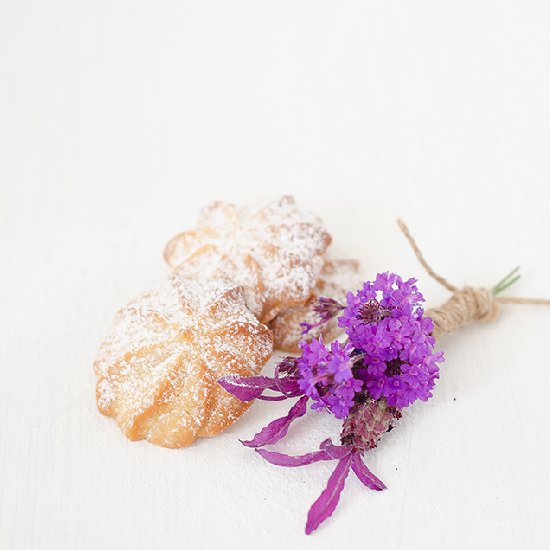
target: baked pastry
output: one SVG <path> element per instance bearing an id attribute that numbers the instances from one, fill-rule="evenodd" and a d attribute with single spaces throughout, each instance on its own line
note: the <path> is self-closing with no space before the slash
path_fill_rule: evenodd
<path id="1" fill-rule="evenodd" d="M 340 335 L 344 331 L 338 325 L 337 317 L 323 324 L 310 330 L 306 335 L 301 334 L 303 329 L 299 323 L 306 322 L 312 324 L 319 320 L 313 309 L 317 297 L 324 296 L 345 303 L 346 292 L 357 288 L 361 285 L 361 278 L 359 272 L 359 262 L 351 259 L 327 259 L 324 264 L 321 273 L 314 290 L 314 294 L 306 304 L 285 309 L 278 314 L 268 325 L 273 332 L 274 348 L 289 352 L 300 352 L 299 343 L 302 339 L 310 340 L 314 337 L 322 336 L 325 341 L 331 341 Z"/>
<path id="2" fill-rule="evenodd" d="M 256 209 L 241 208 L 226 202 L 214 202 L 203 208 L 196 229 L 182 232 L 170 240 L 165 249 L 165 260 L 180 276 L 200 280 L 215 278 L 227 279 L 243 287 L 243 295 L 248 308 L 263 322 L 269 322 L 281 309 L 304 304 L 310 298 L 322 268 L 324 254 L 332 239 L 321 221 L 315 216 L 297 210 L 293 197 L 285 196 L 278 200 Z"/>
<path id="3" fill-rule="evenodd" d="M 108 337 L 102 345 L 94 367 L 98 377 L 96 393 L 100 413 L 114 418 L 125 435 L 132 440 L 145 439 L 154 444 L 174 448 L 188 446 L 198 437 L 217 435 L 233 423 L 249 406 L 230 395 L 216 381 L 225 374 L 253 375 L 259 372 L 272 354 L 272 335 L 268 328 L 259 322 L 246 306 L 239 286 L 224 280 L 190 281 L 173 272 L 166 282 L 156 289 L 142 294 L 117 313 Z"/>

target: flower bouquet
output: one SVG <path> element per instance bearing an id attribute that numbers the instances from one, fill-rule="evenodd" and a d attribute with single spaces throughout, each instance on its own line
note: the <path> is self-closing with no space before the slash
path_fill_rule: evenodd
<path id="1" fill-rule="evenodd" d="M 304 466 L 319 461 L 335 461 L 336 465 L 325 488 L 309 510 L 305 530 L 308 535 L 335 511 L 350 469 L 368 489 L 380 491 L 386 488 L 383 482 L 374 475 L 364 462 L 365 454 L 375 447 L 383 434 L 393 429 L 402 416 L 402 410 L 418 401 L 427 401 L 440 375 L 440 365 L 444 360 L 443 352 L 434 350 L 437 336 L 454 331 L 472 321 L 493 321 L 498 315 L 502 303 L 550 303 L 546 300 L 502 297 L 501 293 L 520 278 L 517 268 L 490 290 L 467 287 L 459 289 L 434 272 L 426 262 L 404 223 L 399 221 L 399 225 L 426 271 L 440 283 L 452 292 L 451 298 L 441 307 L 426 311 L 422 306 L 425 299 L 417 287 L 415 278 L 404 279 L 395 273 L 379 273 L 373 281 L 366 281 L 357 292 L 348 292 L 345 304 L 330 298 L 320 297 L 313 306 L 318 318 L 318 323 L 302 323 L 304 337 L 312 328 L 335 318 L 346 335 L 345 341 L 336 341 L 328 345 L 320 338 L 300 342 L 301 354 L 297 357 L 285 357 L 276 366 L 272 377 L 262 376 L 240 377 L 231 374 L 218 381 L 227 391 L 243 401 L 258 399 L 272 401 L 298 398 L 286 416 L 272 421 L 243 445 L 253 448 L 264 459 L 274 465 L 288 467 Z M 342 421 L 338 444 L 329 439 L 320 443 L 319 449 L 299 456 L 292 456 L 264 448 L 285 438 L 292 421 L 306 414 L 309 405 L 312 410 L 330 414 Z"/>

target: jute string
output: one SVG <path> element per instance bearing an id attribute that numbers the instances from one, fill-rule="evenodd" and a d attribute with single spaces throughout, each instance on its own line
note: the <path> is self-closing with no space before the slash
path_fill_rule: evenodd
<path id="1" fill-rule="evenodd" d="M 461 289 L 452 284 L 445 278 L 435 272 L 427 262 L 405 223 L 400 218 L 397 222 L 400 228 L 427 274 L 452 293 L 450 299 L 439 307 L 428 310 L 425 314 L 432 318 L 434 323 L 434 336 L 451 333 L 474 321 L 489 322 L 495 321 L 500 313 L 500 305 L 505 304 L 535 304 L 550 305 L 550 299 L 510 297 L 498 296 L 492 290 L 483 288 L 475 288 L 468 286 Z"/>

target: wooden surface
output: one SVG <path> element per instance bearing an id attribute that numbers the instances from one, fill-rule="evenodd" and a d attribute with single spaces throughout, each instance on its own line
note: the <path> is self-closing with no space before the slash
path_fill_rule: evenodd
<path id="1" fill-rule="evenodd" d="M 0 549 L 240 548 L 544 548 L 548 542 L 550 484 L 548 426 L 550 308 L 510 305 L 494 325 L 475 326 L 439 342 L 447 357 L 433 400 L 408 409 L 401 423 L 366 460 L 389 489 L 372 493 L 351 476 L 335 515 L 310 539 L 303 534 L 307 510 L 324 486 L 332 465 L 321 463 L 294 470 L 270 466 L 238 443 L 284 410 L 289 404 L 258 403 L 228 433 L 177 452 L 125 440 L 114 423 L 96 412 L 92 361 L 117 309 L 142 290 L 157 284 L 167 272 L 161 256 L 164 243 L 176 232 L 193 224 L 200 205 L 214 199 L 245 201 L 287 193 L 323 217 L 333 234 L 336 252 L 362 259 L 366 278 L 386 269 L 417 276 L 430 306 L 442 302 L 447 292 L 426 278 L 393 221 L 403 215 L 433 267 L 457 284 L 492 285 L 518 263 L 525 275 L 510 294 L 550 296 L 550 207 L 549 14 L 548 2 L 253 2 L 99 2 L 1 2 L 0 32 Z M 311 451 L 325 434 L 338 435 L 338 423 L 312 412 L 292 429 L 284 450 Z"/>

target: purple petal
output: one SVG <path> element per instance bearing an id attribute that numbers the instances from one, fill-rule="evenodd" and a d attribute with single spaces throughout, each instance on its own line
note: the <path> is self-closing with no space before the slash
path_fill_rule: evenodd
<path id="1" fill-rule="evenodd" d="M 258 433 L 254 437 L 252 440 L 246 441 L 241 441 L 245 446 L 252 447 L 258 447 L 277 442 L 285 436 L 292 421 L 304 415 L 306 411 L 306 406 L 308 398 L 307 396 L 303 396 L 295 403 L 286 416 L 275 420 L 271 422 Z"/>
<path id="2" fill-rule="evenodd" d="M 310 324 L 310 323 L 305 322 L 301 322 L 300 325 L 303 329 L 301 332 L 301 335 L 305 335 L 307 334 L 313 329 L 320 326 L 326 322 L 327 321 L 321 320 L 319 322 Z"/>
<path id="3" fill-rule="evenodd" d="M 236 375 L 228 375 L 221 378 L 218 382 L 224 389 L 242 401 L 250 401 L 260 396 L 265 389 L 276 389 L 276 387 L 274 379 L 264 376 L 243 377 Z"/>
<path id="4" fill-rule="evenodd" d="M 334 445 L 330 439 L 327 439 L 320 444 L 320 449 L 324 450 L 334 459 L 340 459 L 346 456 L 351 452 L 352 452 L 350 446 L 340 446 Z"/>
<path id="5" fill-rule="evenodd" d="M 264 449 L 255 449 L 255 451 L 267 461 L 275 465 L 289 467 L 295 467 L 304 465 L 308 465 L 314 462 L 325 460 L 332 460 L 333 458 L 327 451 L 323 450 L 313 452 L 298 456 L 292 456 L 281 453 L 268 451 Z"/>
<path id="6" fill-rule="evenodd" d="M 383 482 L 376 477 L 368 468 L 364 463 L 359 453 L 353 453 L 352 463 L 351 465 L 352 469 L 362 483 L 369 488 L 373 490 L 380 491 L 386 488 Z"/>
<path id="7" fill-rule="evenodd" d="M 326 519 L 331 516 L 336 507 L 345 484 L 345 480 L 349 472 L 353 454 L 349 453 L 348 455 L 341 459 L 329 479 L 325 489 L 311 507 L 309 511 L 305 530 L 306 534 L 310 534 Z"/>
<path id="8" fill-rule="evenodd" d="M 285 395 L 272 396 L 270 395 L 261 395 L 257 397 L 257 399 L 267 401 L 280 401 L 288 399 L 289 398 Z"/>
<path id="9" fill-rule="evenodd" d="M 305 394 L 300 388 L 298 382 L 298 377 L 294 376 L 288 376 L 283 378 L 274 378 L 274 384 L 276 385 L 276 389 L 281 392 L 284 396 L 289 397 L 294 397 Z"/>

